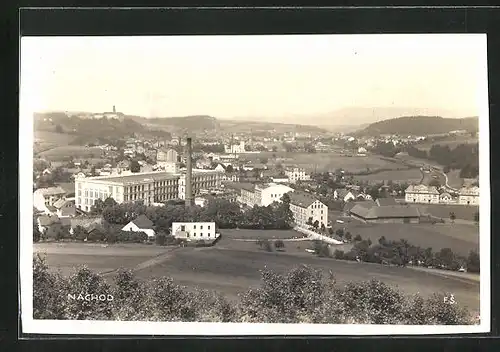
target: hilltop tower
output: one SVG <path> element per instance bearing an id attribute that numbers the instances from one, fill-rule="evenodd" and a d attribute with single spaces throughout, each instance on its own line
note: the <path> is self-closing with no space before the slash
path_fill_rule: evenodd
<path id="1" fill-rule="evenodd" d="M 113 113 L 116 113 L 116 108 L 114 104 L 113 107 Z"/>

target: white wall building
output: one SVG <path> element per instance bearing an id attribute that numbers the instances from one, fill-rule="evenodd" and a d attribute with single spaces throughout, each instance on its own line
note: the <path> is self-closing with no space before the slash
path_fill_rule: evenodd
<path id="1" fill-rule="evenodd" d="M 462 205 L 479 205 L 479 196 L 480 192 L 479 191 L 479 187 L 475 186 L 473 187 L 463 187 L 459 192 L 458 203 Z"/>
<path id="2" fill-rule="evenodd" d="M 155 236 L 154 226 L 152 221 L 148 219 L 145 215 L 141 215 L 134 220 L 130 222 L 122 228 L 122 231 L 141 232 L 143 232 L 147 234 L 148 238 L 151 238 Z"/>
<path id="3" fill-rule="evenodd" d="M 194 169 L 192 172 L 192 185 L 193 195 L 195 196 L 201 193 L 202 190 L 219 189 L 221 185 L 223 173 L 214 170 Z M 186 185 L 186 174 L 179 175 L 179 180 L 178 199 L 185 199 Z"/>
<path id="4" fill-rule="evenodd" d="M 33 203 L 34 207 L 40 211 L 49 212 L 46 206 L 52 206 L 59 200 L 64 198 L 66 194 L 66 191 L 60 187 L 50 187 L 48 188 L 41 188 L 34 191 L 33 196 Z"/>
<path id="5" fill-rule="evenodd" d="M 412 203 L 439 204 L 439 197 L 440 195 L 436 187 L 432 186 L 428 186 L 420 184 L 421 185 L 411 185 L 406 189 L 405 194 L 405 201 L 408 203 Z"/>
<path id="6" fill-rule="evenodd" d="M 302 191 L 297 191 L 289 193 L 290 201 L 290 209 L 293 214 L 296 226 L 307 229 L 310 225 L 307 225 L 308 220 L 312 217 L 312 223 L 318 221 L 320 228 L 322 224 L 326 227 L 328 224 L 328 207 L 320 201 L 313 195 Z"/>
<path id="7" fill-rule="evenodd" d="M 171 234 L 176 238 L 183 239 L 188 241 L 207 240 L 214 240 L 221 235 L 217 232 L 215 222 L 173 222 L 172 227 Z"/>
<path id="8" fill-rule="evenodd" d="M 245 143 L 246 142 L 242 141 L 238 144 L 232 145 L 226 145 L 225 148 L 225 152 L 231 154 L 245 153 Z"/>
<path id="9" fill-rule="evenodd" d="M 299 180 L 303 181 L 307 181 L 310 180 L 310 175 L 308 175 L 304 169 L 298 168 L 294 168 L 285 171 L 285 174 L 288 178 L 290 183 L 295 183 Z"/>
<path id="10" fill-rule="evenodd" d="M 173 174 L 159 171 L 161 172 L 134 173 L 126 175 L 90 177 L 75 180 L 75 204 L 77 208 L 88 212 L 97 199 L 105 200 L 106 198 L 111 197 L 118 203 L 137 201 L 142 200 L 147 205 L 157 202 L 163 202 L 178 197 L 179 188 L 178 184 L 179 178 L 179 174 Z"/>
<path id="11" fill-rule="evenodd" d="M 254 205 L 263 206 L 267 206 L 271 204 L 276 201 L 281 202 L 282 196 L 286 193 L 295 191 L 294 189 L 285 185 L 270 183 L 272 184 L 256 185 L 253 188 L 249 187 L 241 189 L 241 194 L 238 198 L 239 202 L 253 208 Z"/>

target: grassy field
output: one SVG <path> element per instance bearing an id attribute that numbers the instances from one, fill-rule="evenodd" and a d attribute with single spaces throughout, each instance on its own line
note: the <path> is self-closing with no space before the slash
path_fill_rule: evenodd
<path id="1" fill-rule="evenodd" d="M 345 228 L 354 236 L 358 234 L 364 239 L 369 238 L 375 244 L 381 236 L 385 236 L 389 240 L 395 240 L 406 239 L 412 244 L 425 248 L 432 247 L 434 251 L 438 251 L 442 248 L 450 248 L 456 253 L 467 256 L 470 250 L 479 250 L 479 229 L 477 225 L 459 224 L 375 224 L 366 224 L 355 221 L 345 224 Z"/>
<path id="2" fill-rule="evenodd" d="M 410 169 L 406 170 L 385 171 L 369 175 L 365 175 L 353 176 L 358 180 L 376 182 L 388 181 L 389 180 L 396 182 L 420 182 L 421 178 L 422 178 L 422 174 L 419 169 Z"/>
<path id="3" fill-rule="evenodd" d="M 430 150 L 433 144 L 434 145 L 443 145 L 441 146 L 447 145 L 452 149 L 456 147 L 461 144 L 471 144 L 478 143 L 478 139 L 475 137 L 465 136 L 461 136 L 452 139 L 440 141 L 436 141 L 427 143 L 424 143 L 416 145 L 417 148 L 421 150 Z"/>
<path id="4" fill-rule="evenodd" d="M 284 163 L 292 163 L 311 171 L 334 171 L 339 168 L 352 172 L 364 171 L 368 168 L 371 169 L 388 168 L 388 169 L 401 167 L 401 164 L 387 161 L 382 159 L 375 155 L 370 155 L 363 157 L 352 156 L 352 157 L 343 156 L 338 153 L 296 153 L 278 152 L 274 153 L 270 152 L 265 152 L 257 154 L 248 154 L 240 157 L 244 160 L 257 161 L 262 158 L 268 158 L 271 165 L 274 154 L 279 158 L 284 158 L 288 160 Z"/>
<path id="5" fill-rule="evenodd" d="M 453 293 L 458 302 L 474 310 L 479 308 L 479 283 L 475 280 L 471 280 L 405 268 L 383 266 L 374 264 L 350 262 L 319 258 L 305 252 L 305 248 L 310 247 L 311 242 L 285 240 L 285 250 L 278 252 L 267 252 L 259 248 L 254 241 L 241 241 L 260 238 L 278 236 L 266 231 L 233 231 L 226 233 L 224 230 L 222 240 L 214 247 L 198 248 L 161 247 L 142 245 L 116 245 L 104 246 L 84 244 L 34 244 L 35 251 L 45 253 L 49 266 L 67 275 L 74 271 L 73 267 L 85 264 L 110 279 L 117 273 L 112 270 L 122 267 L 133 269 L 139 278 L 148 279 L 155 277 L 170 276 L 179 284 L 189 287 L 199 287 L 219 291 L 233 299 L 251 287 L 260 286 L 260 271 L 266 268 L 280 272 L 284 272 L 297 265 L 306 264 L 322 270 L 326 273 L 332 271 L 341 285 L 348 281 L 378 279 L 399 288 L 408 293 L 420 293 L 425 296 L 437 292 Z"/>
<path id="6" fill-rule="evenodd" d="M 421 213 L 426 214 L 430 214 L 436 217 L 442 218 L 448 221 L 450 212 L 454 212 L 456 219 L 460 219 L 470 221 L 474 221 L 474 216 L 475 212 L 479 210 L 478 206 L 452 205 L 438 204 L 409 204 L 412 206 L 418 207 Z"/>
<path id="7" fill-rule="evenodd" d="M 34 130 L 34 141 L 43 142 L 52 144 L 56 146 L 66 146 L 70 144 L 77 136 L 63 133 L 52 132 L 46 131 L 40 131 Z"/>
<path id="8" fill-rule="evenodd" d="M 45 158 L 49 160 L 57 160 L 66 157 L 71 156 L 75 158 L 84 158 L 89 157 L 98 158 L 103 155 L 103 151 L 101 149 L 93 147 L 75 146 L 59 146 L 39 153 L 39 157 Z"/>

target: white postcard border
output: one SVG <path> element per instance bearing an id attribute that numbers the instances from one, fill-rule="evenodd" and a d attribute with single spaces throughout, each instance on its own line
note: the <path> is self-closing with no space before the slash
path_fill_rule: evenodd
<path id="1" fill-rule="evenodd" d="M 88 321 L 62 320 L 33 320 L 33 261 L 32 222 L 33 210 L 32 187 L 28 186 L 33 184 L 33 120 L 34 106 L 40 106 L 33 102 L 37 97 L 37 89 L 43 89 L 43 82 L 39 82 L 35 70 L 29 72 L 23 71 L 23 63 L 20 56 L 20 99 L 19 180 L 19 244 L 20 300 L 21 320 L 20 333 L 68 335 L 134 335 L 229 336 L 258 335 L 275 336 L 298 335 L 334 336 L 351 335 L 402 335 L 482 333 L 490 332 L 491 311 L 490 254 L 490 171 L 489 128 L 488 80 L 487 69 L 487 34 L 456 34 L 464 36 L 476 36 L 484 48 L 483 52 L 485 56 L 482 75 L 478 77 L 481 89 L 478 98 L 481 110 L 479 115 L 480 185 L 481 189 L 480 204 L 480 324 L 469 326 L 422 326 L 400 325 L 360 325 L 296 324 L 205 323 L 163 322 Z M 29 41 L 37 38 L 21 38 L 20 49 Z"/>

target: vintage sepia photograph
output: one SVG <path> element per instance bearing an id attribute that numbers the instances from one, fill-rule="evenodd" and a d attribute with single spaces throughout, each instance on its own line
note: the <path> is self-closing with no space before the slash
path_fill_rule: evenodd
<path id="1" fill-rule="evenodd" d="M 361 34 L 355 35 L 163 36 L 99 37 L 22 37 L 20 44 L 20 264 L 22 332 L 46 334 L 221 335 L 371 335 L 480 333 L 490 331 L 490 236 L 489 125 L 486 34 Z"/>

